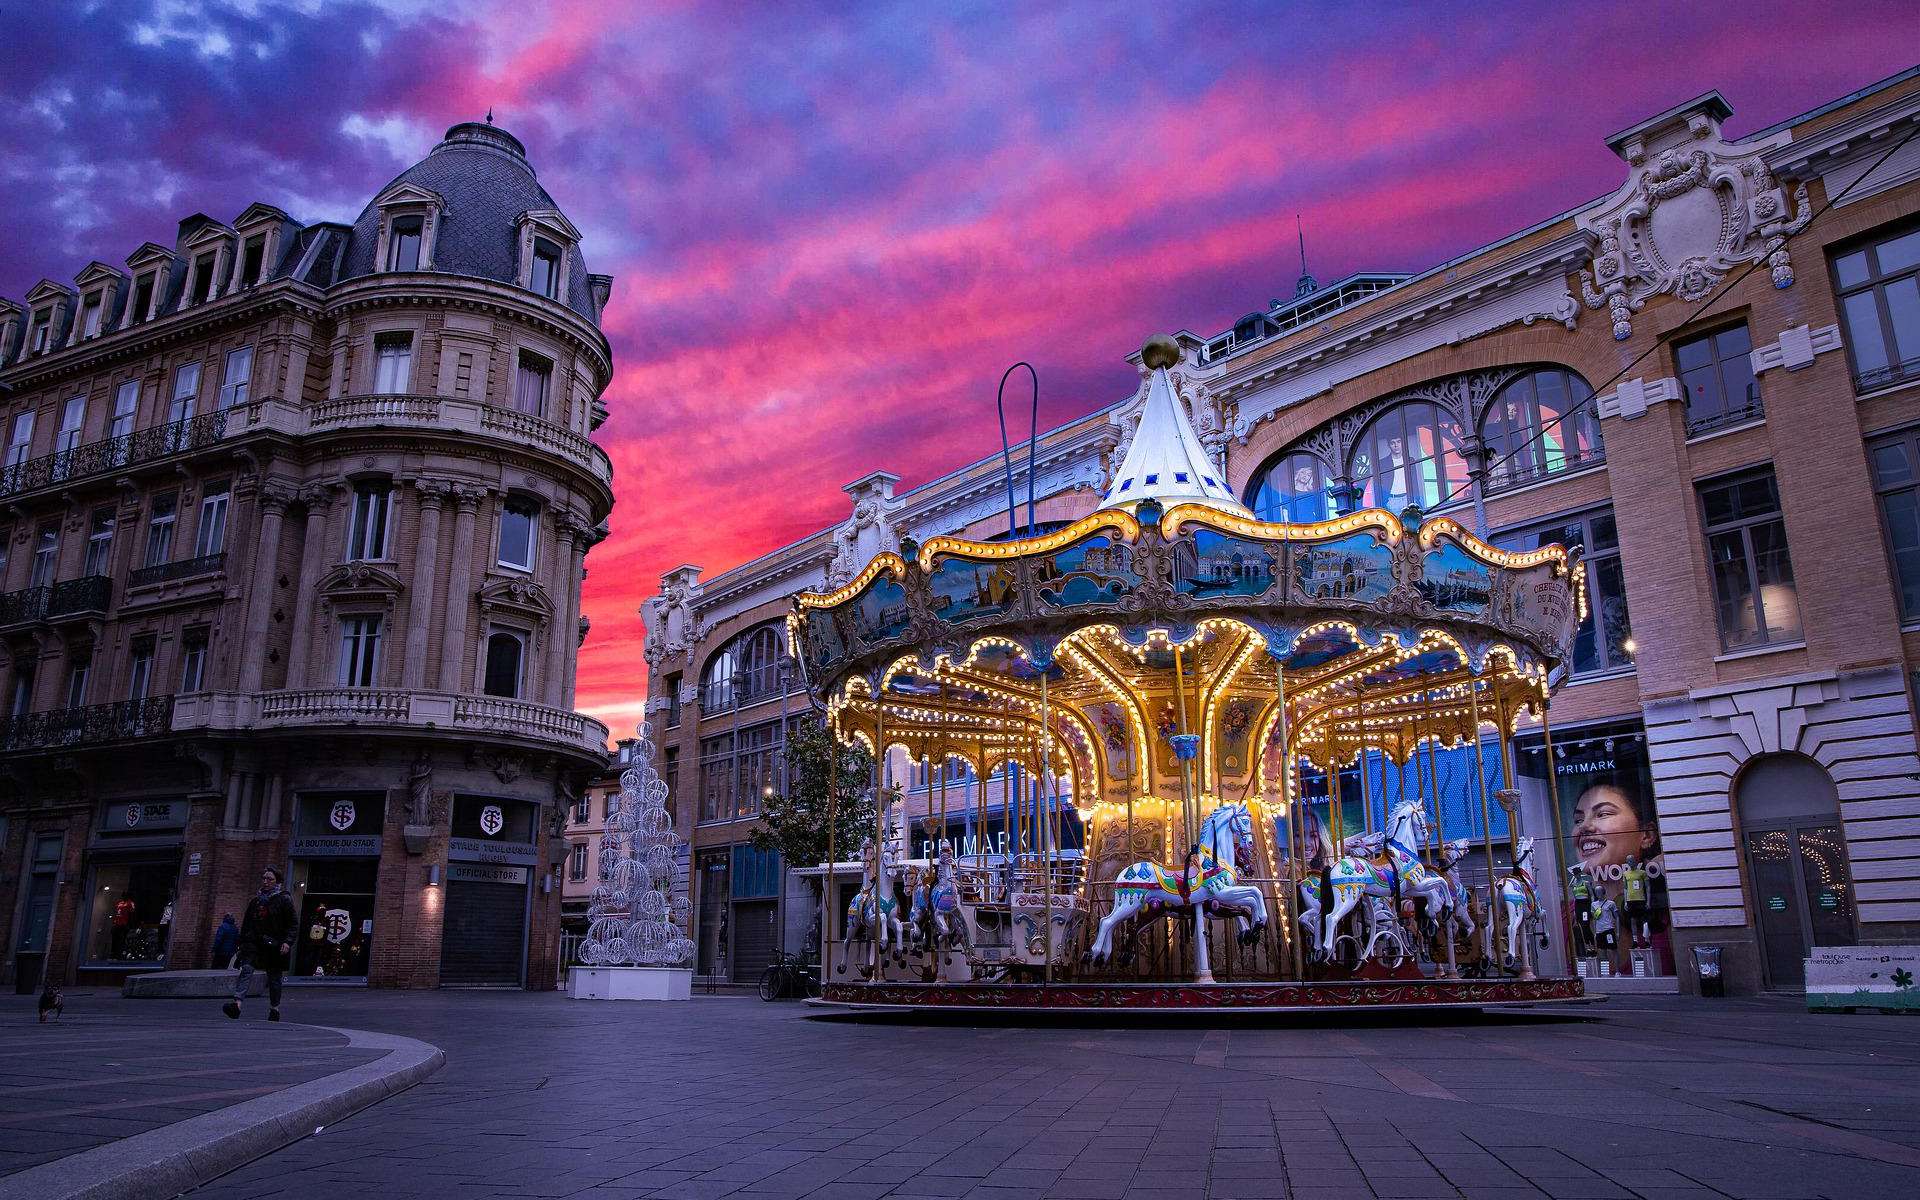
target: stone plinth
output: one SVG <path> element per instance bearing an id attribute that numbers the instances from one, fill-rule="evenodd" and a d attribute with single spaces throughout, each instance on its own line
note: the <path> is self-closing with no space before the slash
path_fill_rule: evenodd
<path id="1" fill-rule="evenodd" d="M 569 994 L 577 1000 L 634 1000 L 683 1001 L 691 998 L 692 972 L 691 968 L 629 966 L 589 967 L 576 966 L 569 968 Z"/>

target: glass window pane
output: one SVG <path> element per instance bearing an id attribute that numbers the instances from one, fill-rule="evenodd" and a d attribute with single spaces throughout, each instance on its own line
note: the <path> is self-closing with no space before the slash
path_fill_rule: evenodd
<path id="1" fill-rule="evenodd" d="M 1846 296 L 1841 304 L 1846 324 L 1848 341 L 1852 348 L 1856 371 L 1863 374 L 1883 369 L 1888 365 L 1887 350 L 1879 319 L 1879 311 L 1874 292 L 1869 291 Z"/>
<path id="2" fill-rule="evenodd" d="M 1595 610 L 1608 666 L 1618 667 L 1633 663 L 1634 651 L 1621 560 L 1617 557 L 1606 557 L 1594 561 L 1594 595 L 1589 599 Z"/>
<path id="3" fill-rule="evenodd" d="M 1835 272 L 1839 287 L 1850 288 L 1866 282 L 1869 276 L 1866 251 L 1862 249 L 1842 256 L 1835 260 Z"/>
<path id="4" fill-rule="evenodd" d="M 1875 248 L 1880 276 L 1892 275 L 1920 264 L 1920 229 L 1916 229 L 1881 243 Z"/>
<path id="5" fill-rule="evenodd" d="M 1616 547 L 1618 543 L 1616 521 L 1610 511 L 1596 516 L 1589 523 L 1589 550 L 1595 553 Z"/>
<path id="6" fill-rule="evenodd" d="M 1885 302 L 1896 345 L 1897 360 L 1903 364 L 1920 360 L 1920 277 L 1910 276 L 1886 285 Z"/>
<path id="7" fill-rule="evenodd" d="M 1735 502 L 1736 488 L 1730 485 L 1720 485 L 1702 491 L 1703 506 L 1706 522 L 1709 527 L 1717 526 L 1737 518 L 1738 510 Z"/>
<path id="8" fill-rule="evenodd" d="M 1759 402 L 1758 386 L 1747 352 L 1743 351 L 1739 354 L 1722 360 L 1723 392 L 1729 411 L 1756 407 Z"/>
<path id="9" fill-rule="evenodd" d="M 1709 557 L 1714 581 L 1718 620 L 1726 646 L 1730 649 L 1749 644 L 1757 640 L 1759 634 L 1744 539 L 1739 531 L 1714 535 L 1709 540 Z"/>
<path id="10" fill-rule="evenodd" d="M 1903 616 L 1910 618 L 1920 613 L 1920 492 L 1910 489 L 1883 496 L 1881 502 L 1883 521 L 1901 594 Z"/>
<path id="11" fill-rule="evenodd" d="M 1783 522 L 1777 520 L 1754 526 L 1751 531 L 1762 612 L 1767 636 L 1774 641 L 1796 639 L 1800 633 L 1800 618 L 1796 592 Z"/>
<path id="12" fill-rule="evenodd" d="M 1875 446 L 1870 451 L 1875 484 L 1882 487 L 1909 482 L 1912 478 L 1908 452 L 1908 443 L 1902 441 Z"/>
<path id="13" fill-rule="evenodd" d="M 1748 328 L 1744 323 L 1714 334 L 1716 351 L 1723 361 L 1730 358 L 1748 354 L 1751 349 L 1750 336 Z"/>
<path id="14" fill-rule="evenodd" d="M 1711 365 L 1711 354 L 1706 338 L 1699 338 L 1676 345 L 1675 352 L 1677 366 L 1683 373 Z"/>

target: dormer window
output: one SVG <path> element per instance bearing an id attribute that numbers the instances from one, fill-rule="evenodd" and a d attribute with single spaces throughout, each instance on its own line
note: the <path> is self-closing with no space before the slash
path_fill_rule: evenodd
<path id="1" fill-rule="evenodd" d="M 127 325 L 142 322 L 149 318 L 153 306 L 156 275 L 152 271 L 140 275 L 135 281 L 133 299 L 127 318 Z"/>
<path id="2" fill-rule="evenodd" d="M 529 286 L 531 290 L 550 299 L 558 299 L 561 262 L 561 249 L 552 242 L 542 238 L 535 238 L 533 245 L 533 255 Z"/>
<path id="3" fill-rule="evenodd" d="M 40 310 L 35 314 L 29 342 L 31 352 L 35 354 L 44 353 L 48 350 L 50 343 L 53 312 L 51 308 Z"/>
<path id="4" fill-rule="evenodd" d="M 261 233 L 247 239 L 243 247 L 240 287 L 252 287 L 261 282 L 264 266 L 266 235 Z"/>
<path id="5" fill-rule="evenodd" d="M 416 215 L 396 217 L 392 221 L 388 245 L 387 270 L 407 272 L 420 270 L 424 233 L 425 217 Z"/>
<path id="6" fill-rule="evenodd" d="M 206 303 L 211 298 L 214 281 L 215 253 L 209 252 L 194 257 L 192 267 L 192 284 L 189 303 L 195 305 Z"/>
<path id="7" fill-rule="evenodd" d="M 104 292 L 97 291 L 88 295 L 83 303 L 81 323 L 81 338 L 97 337 L 101 333 L 104 304 Z"/>

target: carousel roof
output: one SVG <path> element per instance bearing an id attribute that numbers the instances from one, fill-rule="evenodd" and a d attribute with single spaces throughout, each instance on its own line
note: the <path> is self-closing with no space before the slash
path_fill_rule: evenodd
<path id="1" fill-rule="evenodd" d="M 1168 369 L 1179 362 L 1180 350 L 1174 340 L 1163 335 L 1150 339 L 1142 349 L 1143 363 L 1149 372 L 1147 396 L 1136 433 L 1119 469 L 1115 472 L 1103 499 L 1104 506 L 1134 511 L 1141 502 L 1152 499 L 1167 507 L 1182 503 L 1203 503 L 1244 517 L 1253 515 L 1218 477 L 1218 472 L 1195 432 L 1182 405 L 1174 393 Z"/>

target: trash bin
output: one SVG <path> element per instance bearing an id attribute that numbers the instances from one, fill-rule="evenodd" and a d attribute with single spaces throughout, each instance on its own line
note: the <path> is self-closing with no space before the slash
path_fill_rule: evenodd
<path id="1" fill-rule="evenodd" d="M 1691 951 L 1702 997 L 1723 998 L 1725 994 L 1721 963 L 1722 946 L 1702 944 L 1692 947 Z"/>

